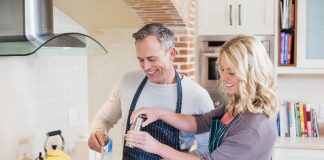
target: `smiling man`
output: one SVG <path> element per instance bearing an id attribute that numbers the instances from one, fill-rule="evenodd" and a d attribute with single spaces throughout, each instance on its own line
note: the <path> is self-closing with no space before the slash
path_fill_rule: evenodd
<path id="1" fill-rule="evenodd" d="M 121 117 L 122 132 L 120 141 L 124 140 L 124 135 L 130 128 L 130 116 L 134 110 L 144 107 L 152 107 L 166 109 L 173 112 L 187 114 L 202 114 L 211 110 L 214 108 L 213 103 L 207 91 L 192 80 L 176 72 L 173 62 L 176 54 L 174 33 L 162 24 L 155 23 L 151 24 L 147 24 L 134 34 L 137 58 L 142 70 L 128 73 L 124 75 L 111 92 L 110 96 L 106 102 L 97 113 L 94 118 L 91 127 L 93 131 L 97 128 L 111 129 Z M 195 139 L 198 147 L 192 154 L 205 154 L 208 150 L 208 139 L 209 133 L 199 134 L 195 135 L 190 133 L 182 132 L 162 121 L 157 121 L 141 129 L 149 133 L 160 142 L 180 151 L 189 151 Z M 157 160 L 162 158 L 155 154 L 149 153 L 137 148 L 127 147 L 124 141 L 123 156 L 123 160 Z M 102 146 L 108 143 L 109 139 L 108 136 L 102 136 L 102 133 L 94 132 L 91 135 L 88 142 L 90 148 L 99 152 Z"/>

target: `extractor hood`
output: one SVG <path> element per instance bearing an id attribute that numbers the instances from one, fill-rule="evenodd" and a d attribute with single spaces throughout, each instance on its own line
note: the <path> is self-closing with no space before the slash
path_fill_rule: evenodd
<path id="1" fill-rule="evenodd" d="M 105 48 L 98 42 L 90 36 L 80 33 L 67 33 L 53 34 L 53 0 L 0 0 L 0 56 L 24 56 L 36 53 L 38 51 L 42 48 L 48 48 L 61 49 L 81 48 L 86 51 L 87 54 L 106 54 L 107 52 Z"/>

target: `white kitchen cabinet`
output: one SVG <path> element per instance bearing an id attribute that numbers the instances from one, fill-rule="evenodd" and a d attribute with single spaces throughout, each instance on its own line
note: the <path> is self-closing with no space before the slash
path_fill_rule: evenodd
<path id="1" fill-rule="evenodd" d="M 324 46 L 322 40 L 324 36 L 324 22 L 323 18 L 324 14 L 324 0 L 296 0 L 295 2 L 297 7 L 296 10 L 296 31 L 295 35 L 297 35 L 295 39 L 296 49 L 295 53 L 296 59 L 296 64 L 293 66 L 281 66 L 277 67 L 277 73 L 285 75 L 286 74 L 324 74 Z M 279 55 L 279 48 L 277 48 L 278 52 Z M 274 57 L 281 57 L 278 55 Z M 280 14 L 275 16 L 279 17 Z M 274 39 L 280 39 L 279 37 Z"/>
<path id="2" fill-rule="evenodd" d="M 324 139 L 322 138 L 278 138 L 278 139 L 275 145 L 272 160 L 324 160 Z"/>
<path id="3" fill-rule="evenodd" d="M 324 0 L 298 0 L 297 23 L 298 28 L 297 35 L 297 68 L 320 69 L 324 69 L 324 47 L 323 43 L 324 31 L 324 19 L 323 21 L 324 13 Z"/>
<path id="4" fill-rule="evenodd" d="M 198 35 L 227 35 L 244 34 L 267 35 L 274 35 L 274 16 L 275 11 L 274 7 L 275 1 L 273 0 L 198 0 Z"/>

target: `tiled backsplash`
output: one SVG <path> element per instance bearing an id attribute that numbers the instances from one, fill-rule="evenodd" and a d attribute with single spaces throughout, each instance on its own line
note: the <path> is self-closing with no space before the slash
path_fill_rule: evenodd
<path id="1" fill-rule="evenodd" d="M 64 137 L 66 141 L 65 148 L 68 153 L 74 148 L 77 136 L 88 133 L 88 107 L 87 56 L 64 56 L 65 50 L 61 50 L 62 55 L 48 56 L 34 55 L 23 57 L 0 57 L 0 160 L 19 160 L 18 153 L 22 154 L 24 153 L 32 159 L 36 157 L 40 151 L 44 152 L 43 147 L 45 139 L 45 134 L 50 131 L 61 129 Z M 54 29 L 59 32 L 77 31 L 84 32 L 81 27 L 67 17 L 61 12 L 55 9 L 54 12 Z M 46 52 L 47 49 L 41 50 Z"/>
<path id="2" fill-rule="evenodd" d="M 87 134 L 88 128 L 87 69 L 87 57 L 83 56 L 40 56 L 34 55 L 27 57 L 13 57 L 0 59 L 0 113 L 0 159 L 16 159 L 16 153 L 19 148 L 19 141 L 28 139 L 32 146 L 33 156 L 40 151 L 43 151 L 43 146 L 46 132 L 61 129 L 67 142 L 66 149 L 71 149 L 78 135 Z"/>

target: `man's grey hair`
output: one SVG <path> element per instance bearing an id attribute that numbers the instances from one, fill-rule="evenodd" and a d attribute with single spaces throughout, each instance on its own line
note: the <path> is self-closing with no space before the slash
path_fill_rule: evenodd
<path id="1" fill-rule="evenodd" d="M 159 41 L 163 50 L 166 52 L 170 49 L 170 48 L 175 47 L 175 43 L 176 39 L 173 32 L 169 29 L 163 24 L 159 23 L 152 23 L 144 26 L 135 33 L 133 33 L 133 39 L 134 37 L 136 42 L 144 39 L 149 36 L 156 36 Z"/>

